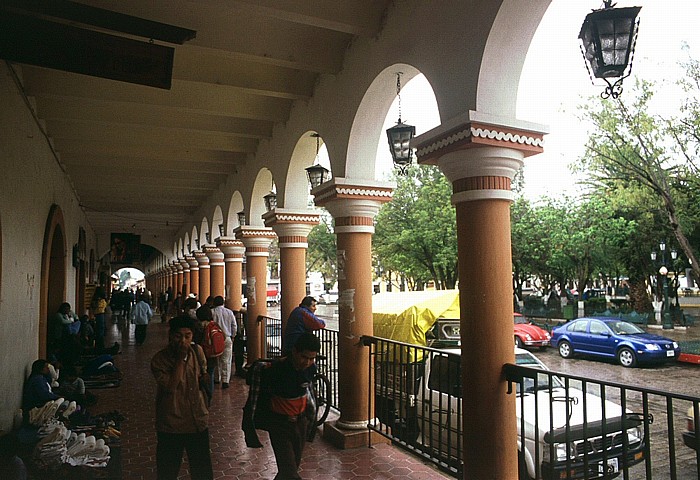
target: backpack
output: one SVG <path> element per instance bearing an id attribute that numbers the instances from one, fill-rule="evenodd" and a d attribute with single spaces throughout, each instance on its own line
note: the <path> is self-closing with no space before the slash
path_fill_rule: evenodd
<path id="1" fill-rule="evenodd" d="M 214 321 L 209 321 L 204 330 L 204 337 L 201 346 L 207 358 L 218 357 L 223 353 L 225 346 L 225 334 L 218 324 Z"/>

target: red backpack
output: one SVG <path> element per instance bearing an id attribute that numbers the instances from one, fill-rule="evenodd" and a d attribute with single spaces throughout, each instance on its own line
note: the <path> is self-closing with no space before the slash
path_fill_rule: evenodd
<path id="1" fill-rule="evenodd" d="M 223 352 L 225 347 L 225 334 L 218 324 L 214 321 L 209 321 L 204 330 L 204 338 L 201 346 L 207 358 L 220 356 Z"/>

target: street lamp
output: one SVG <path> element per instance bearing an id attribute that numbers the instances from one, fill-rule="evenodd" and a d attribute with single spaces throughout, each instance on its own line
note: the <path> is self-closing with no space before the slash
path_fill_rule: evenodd
<path id="1" fill-rule="evenodd" d="M 657 273 L 661 278 L 661 291 L 663 304 L 662 307 L 662 321 L 664 329 L 673 329 L 673 321 L 671 311 L 668 276 L 669 270 L 667 266 L 666 247 L 666 243 L 662 241 L 658 244 L 661 257 L 660 259 L 656 251 L 652 251 L 650 256 L 654 263 L 658 258 L 661 263 Z M 677 251 L 672 248 L 670 253 L 673 261 L 677 258 Z"/>
<path id="2" fill-rule="evenodd" d="M 581 44 L 581 49 L 592 83 L 594 77 L 602 79 L 608 84 L 601 95 L 604 99 L 610 97 L 617 99 L 622 92 L 622 81 L 631 74 L 632 63 L 639 24 L 637 17 L 642 7 L 613 8 L 612 0 L 604 0 L 604 8 L 593 11 L 587 15 L 580 30 L 579 37 Z M 613 84 L 609 79 L 617 79 Z"/>

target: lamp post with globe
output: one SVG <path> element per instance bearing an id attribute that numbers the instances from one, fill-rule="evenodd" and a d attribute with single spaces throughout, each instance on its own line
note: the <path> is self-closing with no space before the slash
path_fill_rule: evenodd
<path id="1" fill-rule="evenodd" d="M 662 300 L 663 302 L 661 311 L 662 315 L 663 329 L 673 329 L 673 316 L 671 310 L 671 300 L 669 292 L 669 283 L 668 278 L 669 270 L 667 266 L 666 247 L 666 243 L 662 240 L 659 244 L 659 250 L 662 254 L 660 259 L 656 251 L 651 251 L 651 258 L 654 263 L 659 259 L 660 265 L 658 273 L 661 279 L 661 286 Z M 677 252 L 675 249 L 671 249 L 670 254 L 672 261 L 675 261 L 677 257 Z"/>

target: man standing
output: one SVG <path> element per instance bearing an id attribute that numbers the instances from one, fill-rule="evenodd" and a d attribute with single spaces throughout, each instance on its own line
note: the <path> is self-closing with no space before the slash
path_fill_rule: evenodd
<path id="1" fill-rule="evenodd" d="M 153 312 L 150 305 L 150 295 L 147 293 L 143 293 L 140 297 L 139 301 L 131 311 L 131 318 L 135 326 L 135 337 L 136 345 L 143 345 L 146 338 L 148 325 L 153 315 Z"/>
<path id="2" fill-rule="evenodd" d="M 218 357 L 217 370 L 217 380 L 222 383 L 222 389 L 228 388 L 230 380 L 233 348 L 233 339 L 237 330 L 237 323 L 233 311 L 224 306 L 224 298 L 221 296 L 216 296 L 213 301 L 212 315 L 214 320 L 220 327 L 224 333 L 225 337 L 225 347 L 223 353 Z"/>
<path id="3" fill-rule="evenodd" d="M 183 450 L 187 452 L 192 480 L 209 480 L 213 479 L 208 429 L 208 413 L 206 395 L 200 387 L 200 382 L 208 381 L 206 373 L 206 361 L 202 348 L 192 342 L 196 322 L 189 317 L 180 315 L 170 320 L 169 345 L 155 354 L 151 362 L 151 369 L 157 383 L 156 412 L 157 448 L 156 452 L 158 480 L 176 480 L 181 466 Z"/>
<path id="4" fill-rule="evenodd" d="M 287 321 L 282 341 L 283 355 L 287 355 L 291 352 L 294 345 L 301 335 L 307 332 L 323 329 L 327 326 L 324 320 L 315 315 L 317 306 L 317 302 L 315 298 L 310 296 L 305 296 L 302 301 L 301 304 L 292 311 Z"/>
<path id="5" fill-rule="evenodd" d="M 307 400 L 307 390 L 312 379 L 315 369 L 311 368 L 320 349 L 320 341 L 314 334 L 307 332 L 299 336 L 290 355 L 276 362 L 261 372 L 261 390 L 270 396 L 269 436 L 276 460 L 278 472 L 274 480 L 285 480 L 300 479 L 298 471 L 301 461 L 302 453 L 306 440 L 308 418 L 306 416 Z"/>

